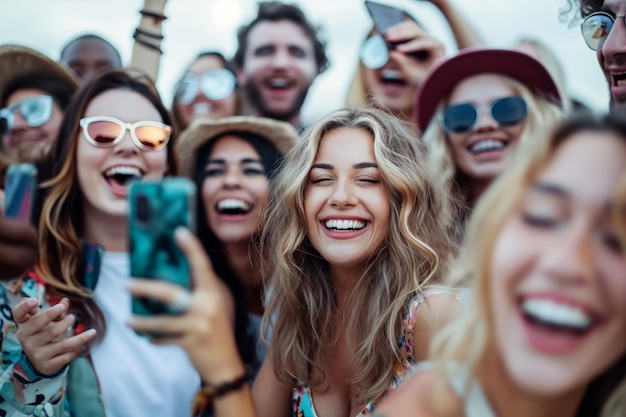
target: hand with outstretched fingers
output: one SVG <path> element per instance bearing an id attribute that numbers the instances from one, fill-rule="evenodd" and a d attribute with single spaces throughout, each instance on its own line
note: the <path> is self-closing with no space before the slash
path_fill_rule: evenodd
<path id="1" fill-rule="evenodd" d="M 192 278 L 193 291 L 190 293 L 175 284 L 156 280 L 144 279 L 135 279 L 127 287 L 133 296 L 152 299 L 171 305 L 185 305 L 186 309 L 180 315 L 134 316 L 128 325 L 139 333 L 159 334 L 159 338 L 152 338 L 150 342 L 160 345 L 178 345 L 184 349 L 204 382 L 210 384 L 218 384 L 225 381 L 231 381 L 244 374 L 245 368 L 238 352 L 235 340 L 233 324 L 229 308 L 230 294 L 215 273 L 201 243 L 186 229 L 181 227 L 176 230 L 175 237 L 177 243 L 189 261 Z"/>
<path id="2" fill-rule="evenodd" d="M 37 260 L 38 254 L 38 245 L 36 228 L 30 224 L 19 220 L 0 216 L 0 279 L 6 279 L 19 277 L 34 266 Z"/>
<path id="3" fill-rule="evenodd" d="M 78 355 L 83 345 L 94 338 L 97 330 L 91 329 L 76 335 L 70 335 L 76 316 L 67 313 L 69 306 L 69 301 L 65 298 L 59 303 L 44 311 L 40 309 L 36 298 L 27 298 L 15 306 L 12 311 L 14 319 L 18 327 L 17 336 L 24 352 L 37 372 L 44 376 L 52 376 L 58 373 Z"/>
<path id="4" fill-rule="evenodd" d="M 444 45 L 438 40 L 429 35 L 416 23 L 411 20 L 406 20 L 389 28 L 384 34 L 385 40 L 395 46 L 394 51 L 400 52 L 404 54 L 414 56 L 416 65 L 423 67 L 429 68 L 437 62 L 445 57 Z"/>

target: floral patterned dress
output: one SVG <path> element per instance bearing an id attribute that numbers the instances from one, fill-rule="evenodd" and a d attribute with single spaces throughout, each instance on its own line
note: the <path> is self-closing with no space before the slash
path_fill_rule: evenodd
<path id="1" fill-rule="evenodd" d="M 402 360 L 397 363 L 394 368 L 394 377 L 390 387 L 383 393 L 373 400 L 368 403 L 356 417 L 363 417 L 371 415 L 378 403 L 391 393 L 398 387 L 405 377 L 410 374 L 415 364 L 413 356 L 413 351 L 414 329 L 417 315 L 422 302 L 428 297 L 435 294 L 447 294 L 456 295 L 454 292 L 442 290 L 433 290 L 417 296 L 410 302 L 402 318 L 402 324 L 401 333 L 398 339 Z M 303 384 L 299 384 L 294 388 L 292 396 L 293 417 L 319 417 L 312 402 L 312 395 L 309 387 Z"/>

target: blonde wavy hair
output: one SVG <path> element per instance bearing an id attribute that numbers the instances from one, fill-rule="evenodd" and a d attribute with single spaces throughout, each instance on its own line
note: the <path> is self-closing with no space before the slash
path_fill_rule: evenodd
<path id="1" fill-rule="evenodd" d="M 93 300 L 93 288 L 88 288 L 83 279 L 82 237 L 84 228 L 83 207 L 84 196 L 78 184 L 76 159 L 77 155 L 77 145 L 80 135 L 79 121 L 83 116 L 90 102 L 99 95 L 110 90 L 118 89 L 134 91 L 149 100 L 161 115 L 164 124 L 171 125 L 170 116 L 159 97 L 154 86 L 148 78 L 123 71 L 113 71 L 102 75 L 86 85 L 72 101 L 66 110 L 59 132 L 59 137 L 48 157 L 53 163 L 53 177 L 40 185 L 45 196 L 39 223 L 39 262 L 36 268 L 37 272 L 45 282 L 48 293 L 57 297 L 67 297 L 78 320 L 83 322 L 87 327 L 94 327 L 98 332 L 98 340 L 104 336 L 105 322 L 102 313 Z M 167 146 L 168 174 L 172 175 L 176 170 L 176 159 L 174 153 L 175 138 L 173 134 Z"/>
<path id="2" fill-rule="evenodd" d="M 453 219 L 450 225 L 450 233 L 459 243 L 463 238 L 468 217 L 471 211 L 470 202 L 471 191 L 464 187 L 463 174 L 458 171 L 455 163 L 447 136 L 439 121 L 448 101 L 448 96 L 441 103 L 424 132 L 423 139 L 427 150 L 429 166 L 439 185 L 445 189 L 450 196 L 444 209 L 447 215 Z M 563 111 L 556 105 L 535 94 L 523 84 L 509 77 L 502 76 L 513 92 L 523 98 L 527 105 L 528 113 L 523 130 L 517 142 L 517 149 L 514 155 L 526 155 L 540 151 L 538 148 L 540 144 L 539 138 L 554 127 L 563 117 Z"/>
<path id="3" fill-rule="evenodd" d="M 336 339 L 333 323 L 338 314 L 333 281 L 327 263 L 309 243 L 304 204 L 304 194 L 309 174 L 322 140 L 331 131 L 342 128 L 363 130 L 371 134 L 376 161 L 391 204 L 391 216 L 388 233 L 381 247 L 367 262 L 366 270 L 353 290 L 349 303 L 353 308 L 346 314 L 350 328 L 344 330 L 351 336 L 354 349 L 354 374 L 348 382 L 361 400 L 370 401 L 389 388 L 392 381 L 394 365 L 402 358 L 397 341 L 401 330 L 401 318 L 411 299 L 428 287 L 442 283 L 452 256 L 452 245 L 446 234 L 446 219 L 440 215 L 446 195 L 431 178 L 427 170 L 424 148 L 404 122 L 381 110 L 369 108 L 336 110 L 312 126 L 294 149 L 288 154 L 272 188 L 269 214 L 261 238 L 262 251 L 270 258 L 272 272 L 270 298 L 263 324 L 265 335 L 271 326 L 270 354 L 276 365 L 275 372 L 279 380 L 292 388 L 296 380 L 312 386 L 323 384 L 324 378 L 319 353 Z M 311 378 L 313 368 L 321 371 L 321 378 Z"/>
<path id="4" fill-rule="evenodd" d="M 496 239 L 502 227 L 518 206 L 523 196 L 543 169 L 548 166 L 559 147 L 578 132 L 605 132 L 616 134 L 626 143 L 626 118 L 613 115 L 601 118 L 585 115 L 572 117 L 538 140 L 542 141 L 539 151 L 527 158 L 517 158 L 513 165 L 503 174 L 496 181 L 481 198 L 472 214 L 468 229 L 467 241 L 461 256 L 456 285 L 473 287 L 474 302 L 467 314 L 440 332 L 431 346 L 431 356 L 436 364 L 441 381 L 447 380 L 445 376 L 446 364 L 453 362 L 465 364 L 474 378 L 480 365 L 494 337 L 491 318 L 493 314 L 490 304 L 489 282 L 492 278 L 489 271 Z M 623 356 L 609 369 L 591 381 L 577 415 L 600 415 L 604 417 L 626 416 L 626 351 Z M 622 240 L 626 243 L 626 176 L 621 182 L 616 194 L 617 202 L 614 212 Z"/>

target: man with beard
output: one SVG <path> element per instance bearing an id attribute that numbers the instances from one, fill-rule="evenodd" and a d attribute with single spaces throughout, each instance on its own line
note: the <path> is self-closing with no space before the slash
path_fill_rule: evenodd
<path id="1" fill-rule="evenodd" d="M 591 49 L 596 51 L 598 61 L 608 83 L 611 97 L 611 108 L 626 109 L 626 24 L 625 20 L 626 12 L 626 0 L 568 0 L 570 4 L 578 8 L 581 16 L 584 20 L 581 26 L 583 37 L 586 43 Z"/>
<path id="2" fill-rule="evenodd" d="M 309 89 L 315 78 L 327 68 L 329 63 L 325 51 L 325 43 L 319 38 L 318 29 L 309 22 L 301 9 L 296 6 L 275 1 L 259 3 L 258 15 L 249 23 L 238 30 L 238 48 L 234 56 L 239 84 L 245 91 L 251 107 L 250 112 L 255 115 L 286 121 L 301 129 L 300 111 Z"/>

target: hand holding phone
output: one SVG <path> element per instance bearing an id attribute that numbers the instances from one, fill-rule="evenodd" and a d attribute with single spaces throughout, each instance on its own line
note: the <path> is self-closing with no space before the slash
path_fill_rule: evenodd
<path id="1" fill-rule="evenodd" d="M 190 269 L 187 259 L 174 240 L 174 230 L 181 225 L 192 231 L 195 231 L 195 219 L 196 195 L 195 184 L 186 178 L 178 177 L 171 177 L 156 181 L 145 180 L 132 183 L 129 189 L 129 239 L 131 277 L 163 280 L 174 283 L 188 289 L 190 288 Z M 154 300 L 132 297 L 132 314 L 143 315 L 172 314 L 181 313 L 170 306 Z"/>

